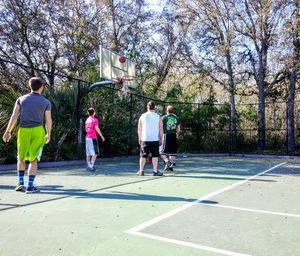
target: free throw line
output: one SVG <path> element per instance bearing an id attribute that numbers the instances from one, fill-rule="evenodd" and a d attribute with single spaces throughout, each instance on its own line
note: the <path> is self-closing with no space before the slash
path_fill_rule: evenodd
<path id="1" fill-rule="evenodd" d="M 225 255 L 238 256 L 247 256 L 247 255 L 220 249 L 196 244 L 168 238 L 159 236 L 152 235 L 140 232 L 142 230 L 150 226 L 159 222 L 176 214 L 183 211 L 212 197 L 234 188 L 250 180 L 262 175 L 283 165 L 287 162 L 283 162 L 255 175 L 226 187 L 217 191 L 208 194 L 190 203 L 184 205 L 155 218 L 145 222 L 124 232 L 126 233 L 139 236 L 150 238 L 156 240 L 163 241 L 179 245 L 196 248 L 208 251 L 220 253 Z"/>
<path id="2" fill-rule="evenodd" d="M 192 202 L 184 205 L 164 214 L 137 226 L 126 231 L 126 233 L 130 233 L 139 231 L 152 225 L 167 218 L 176 214 L 191 207 L 196 204 L 198 204 L 205 200 L 229 190 L 238 186 L 248 181 L 264 174 L 285 164 L 287 162 L 283 162 L 260 173 L 250 177 L 246 179 L 233 184 L 222 189 L 211 193 Z"/>
<path id="3" fill-rule="evenodd" d="M 212 207 L 216 207 L 230 209 L 244 211 L 250 212 L 261 213 L 265 214 L 281 216 L 290 217 L 300 218 L 300 215 L 296 214 L 293 214 L 281 212 L 277 212 L 262 210 L 253 209 L 247 208 L 237 207 L 219 204 L 211 204 L 203 202 L 198 203 L 200 204 Z"/>

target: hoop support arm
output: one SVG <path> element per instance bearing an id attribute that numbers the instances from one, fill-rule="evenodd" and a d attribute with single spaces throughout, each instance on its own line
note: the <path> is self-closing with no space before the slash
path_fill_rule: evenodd
<path id="1" fill-rule="evenodd" d="M 93 84 L 89 86 L 88 92 L 90 92 L 94 89 L 97 88 L 101 88 L 101 86 L 107 85 L 111 85 L 116 83 L 112 81 L 103 81 L 94 83 Z"/>

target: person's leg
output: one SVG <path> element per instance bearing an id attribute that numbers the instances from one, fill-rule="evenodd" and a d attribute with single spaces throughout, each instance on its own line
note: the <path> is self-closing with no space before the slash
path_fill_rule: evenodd
<path id="1" fill-rule="evenodd" d="M 26 188 L 24 185 L 24 178 L 26 167 L 26 165 L 24 161 L 18 160 L 17 166 L 18 174 L 18 184 L 15 189 L 15 191 L 25 192 Z"/>
<path id="2" fill-rule="evenodd" d="M 140 157 L 139 166 L 139 172 L 143 172 L 144 170 L 145 165 L 146 161 L 146 158 L 142 157 Z"/>
<path id="3" fill-rule="evenodd" d="M 168 160 L 168 159 L 165 152 L 167 151 L 165 151 L 166 149 L 166 134 L 163 135 L 163 140 L 162 144 L 159 148 L 160 155 L 164 162 L 166 163 Z"/>
<path id="4" fill-rule="evenodd" d="M 26 169 L 25 159 L 29 152 L 31 136 L 31 130 L 29 129 L 23 128 L 19 128 L 18 133 L 17 140 L 18 160 L 17 164 L 18 176 L 18 184 L 15 189 L 15 191 L 25 192 L 26 191 L 26 187 L 24 185 L 24 177 Z"/>
<path id="5" fill-rule="evenodd" d="M 87 155 L 86 158 L 86 166 L 89 167 L 90 167 L 91 156 Z"/>
<path id="6" fill-rule="evenodd" d="M 152 160 L 153 168 L 153 172 L 155 172 L 155 174 L 158 170 L 158 157 L 153 157 Z"/>
<path id="7" fill-rule="evenodd" d="M 149 153 L 149 148 L 147 142 L 142 142 L 142 144 L 140 146 L 140 153 L 139 166 L 139 170 L 136 174 L 140 176 L 143 176 L 144 174 L 144 169 L 146 162 L 147 157 Z"/>
<path id="8" fill-rule="evenodd" d="M 169 150 L 170 154 L 169 161 L 169 168 L 170 166 L 169 170 L 172 171 L 173 171 L 173 167 L 177 164 L 175 162 L 177 150 L 177 143 L 176 134 L 170 134 L 169 137 Z"/>
<path id="9" fill-rule="evenodd" d="M 92 171 L 95 171 L 96 170 L 94 166 L 95 162 L 97 158 L 97 156 L 99 153 L 99 148 L 97 139 L 92 139 L 93 147 L 93 153 L 91 159 L 91 167 Z"/>
<path id="10" fill-rule="evenodd" d="M 87 162 L 87 166 L 86 170 L 89 171 L 94 171 L 92 161 L 93 161 L 93 157 L 96 155 L 97 156 L 96 152 L 95 151 L 94 141 L 93 140 L 95 139 L 90 138 L 86 138 L 86 148 Z"/>
<path id="11" fill-rule="evenodd" d="M 157 141 L 153 142 L 151 142 L 149 146 L 151 154 L 152 154 L 152 159 L 153 171 L 153 175 L 155 176 L 159 176 L 163 175 L 162 173 L 158 171 L 158 159 L 160 155 L 159 150 L 159 142 Z"/>
<path id="12" fill-rule="evenodd" d="M 26 166 L 25 161 L 18 160 L 17 167 L 18 170 L 22 170 L 25 171 L 26 170 Z"/>
<path id="13" fill-rule="evenodd" d="M 168 155 L 165 153 L 161 153 L 161 155 L 160 155 L 163 160 L 165 164 L 163 172 L 164 171 L 168 171 L 170 166 L 170 161 Z"/>
<path id="14" fill-rule="evenodd" d="M 26 193 L 34 193 L 39 191 L 39 189 L 33 185 L 34 181 L 37 174 L 38 167 L 37 160 L 34 161 L 31 161 L 28 168 L 28 184 L 27 188 Z"/>
<path id="15" fill-rule="evenodd" d="M 40 161 L 42 154 L 43 147 L 45 143 L 45 130 L 43 126 L 39 126 L 37 127 L 31 128 L 31 138 L 29 150 L 29 153 L 26 159 L 30 162 L 28 169 L 28 184 L 27 188 L 26 193 L 32 193 L 39 192 L 39 189 L 33 185 L 35 178 L 37 174 L 38 166 L 38 161 Z"/>
<path id="16" fill-rule="evenodd" d="M 164 162 L 167 163 L 168 161 L 168 159 L 165 153 L 160 153 L 160 155 Z"/>
<path id="17" fill-rule="evenodd" d="M 94 171 L 95 169 L 94 164 L 95 164 L 97 157 L 97 153 L 95 156 L 94 154 L 91 158 L 91 167 Z"/>
<path id="18" fill-rule="evenodd" d="M 171 164 L 172 162 L 174 166 L 174 163 L 176 166 L 175 162 L 176 160 L 176 156 L 175 155 L 171 155 L 170 158 Z"/>

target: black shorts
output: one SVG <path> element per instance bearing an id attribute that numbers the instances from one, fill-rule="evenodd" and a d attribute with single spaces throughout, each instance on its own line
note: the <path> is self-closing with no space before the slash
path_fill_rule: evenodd
<path id="1" fill-rule="evenodd" d="M 177 153 L 177 147 L 178 149 L 176 133 L 171 133 L 173 134 L 164 134 L 163 144 L 160 149 L 160 154 L 176 155 Z"/>
<path id="2" fill-rule="evenodd" d="M 142 142 L 141 146 L 140 147 L 140 157 L 145 158 L 147 158 L 150 152 L 153 158 L 154 157 L 158 157 L 160 156 L 159 151 L 159 141 L 148 141 L 146 142 Z"/>

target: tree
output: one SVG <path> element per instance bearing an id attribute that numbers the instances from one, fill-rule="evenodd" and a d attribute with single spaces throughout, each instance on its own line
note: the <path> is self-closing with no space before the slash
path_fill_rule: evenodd
<path id="1" fill-rule="evenodd" d="M 189 42 L 190 49 L 186 55 L 188 61 L 206 72 L 213 82 L 221 85 L 229 92 L 230 112 L 230 133 L 231 135 L 233 148 L 235 148 L 237 139 L 237 116 L 235 102 L 235 96 L 237 83 L 238 69 L 237 56 L 238 42 L 235 40 L 236 36 L 232 20 L 232 14 L 230 10 L 229 2 L 225 0 L 218 1 L 212 0 L 199 0 L 190 2 L 178 3 L 195 16 L 195 21 L 193 24 L 193 29 L 190 30 L 192 40 Z M 197 54 L 195 54 L 195 50 L 191 50 L 197 46 Z"/>
<path id="2" fill-rule="evenodd" d="M 289 79 L 289 84 L 287 102 L 287 150 L 290 155 L 295 152 L 296 145 L 295 138 L 295 98 L 296 84 L 298 79 L 300 68 L 300 15 L 300 11 L 299 0 L 293 0 L 291 4 L 292 6 L 292 12 L 291 16 L 289 33 L 292 39 L 293 48 L 292 49 L 291 60 L 288 64 L 289 70 L 288 69 Z"/>
<path id="3" fill-rule="evenodd" d="M 263 151 L 266 145 L 265 128 L 266 130 L 265 115 L 265 102 L 266 96 L 270 93 L 274 86 L 287 77 L 283 69 L 275 70 L 271 70 L 269 64 L 270 51 L 276 47 L 277 38 L 280 33 L 284 12 L 286 5 L 284 1 L 258 0 L 245 0 L 239 1 L 231 0 L 231 6 L 234 11 L 237 18 L 234 26 L 241 36 L 240 39 L 243 41 L 244 55 L 246 62 L 250 63 L 249 74 L 254 78 L 258 91 L 259 110 L 258 111 L 258 150 Z"/>

